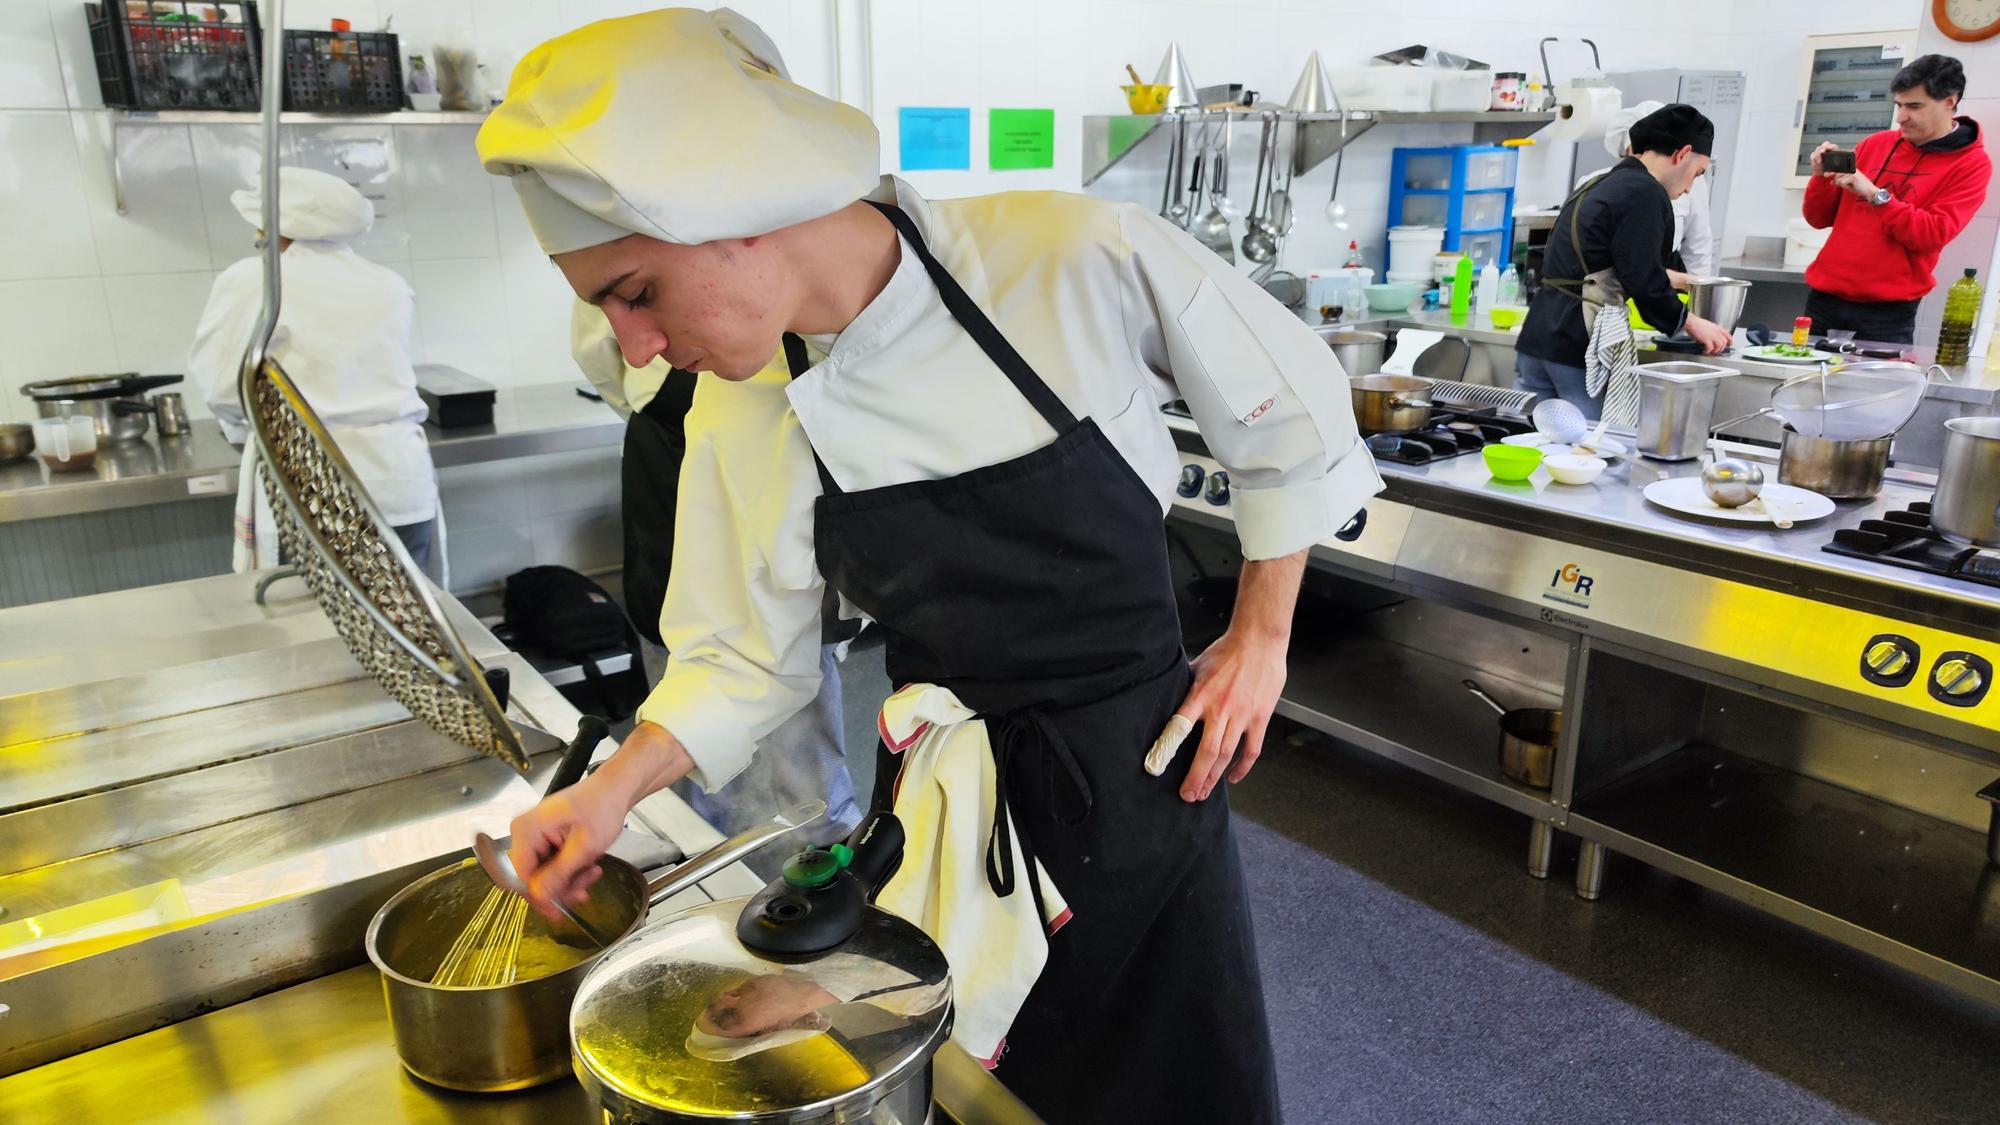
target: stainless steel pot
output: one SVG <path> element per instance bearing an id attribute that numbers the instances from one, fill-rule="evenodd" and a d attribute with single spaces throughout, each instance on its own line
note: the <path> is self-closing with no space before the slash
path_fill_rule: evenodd
<path id="1" fill-rule="evenodd" d="M 1407 433 L 1424 428 L 1429 423 L 1432 409 L 1430 397 L 1432 381 L 1414 376 L 1371 374 L 1349 378 L 1352 406 L 1358 426 L 1364 434 L 1386 433 L 1391 434 Z"/>
<path id="2" fill-rule="evenodd" d="M 1339 327 L 1321 327 L 1314 330 L 1331 349 L 1349 377 L 1373 375 L 1379 372 L 1385 357 L 1388 337 L 1384 333 Z"/>
<path id="3" fill-rule="evenodd" d="M 100 445 L 144 438 L 154 406 L 144 393 L 149 390 L 183 381 L 180 375 L 147 376 L 117 375 L 39 381 L 22 386 L 21 391 L 33 400 L 39 417 L 85 416 L 91 418 Z"/>
<path id="4" fill-rule="evenodd" d="M 601 957 L 578 988 L 569 1019 L 574 1070 L 593 1104 L 592 1120 L 640 1125 L 689 1125 L 722 1120 L 817 1125 L 932 1121 L 932 1057 L 952 1032 L 951 972 L 940 948 L 916 926 L 870 902 L 901 860 L 902 831 L 892 814 L 877 811 L 866 818 L 846 847 L 803 851 L 786 863 L 783 875 L 754 896 L 703 904 L 646 929 Z"/>
<path id="5" fill-rule="evenodd" d="M 1885 437 L 1867 441 L 1842 441 L 1806 436 L 1786 426 L 1783 433 L 1777 479 L 1782 483 L 1806 489 L 1836 500 L 1855 500 L 1871 498 L 1879 493 L 1889 461 L 1893 438 Z"/>
<path id="6" fill-rule="evenodd" d="M 1733 332 L 1743 311 L 1751 284 L 1749 281 L 1724 277 L 1703 277 L 1691 279 L 1689 285 L 1689 310 L 1691 314 L 1714 322 L 1726 332 Z"/>
<path id="7" fill-rule="evenodd" d="M 1946 421 L 1947 438 L 1937 485 L 1931 504 L 1932 525 L 1950 541 L 1981 547 L 2000 547 L 2000 417 L 1966 417 Z"/>
<path id="8" fill-rule="evenodd" d="M 1498 768 L 1501 775 L 1519 784 L 1538 789 L 1551 789 L 1556 754 L 1561 732 L 1561 710 L 1538 708 L 1508 709 L 1491 697 L 1474 680 L 1461 681 L 1467 689 L 1494 709 L 1499 716 L 1501 732 L 1498 747 Z"/>
<path id="9" fill-rule="evenodd" d="M 27 457 L 34 449 L 32 426 L 16 423 L 0 425 L 0 464 L 6 464 Z"/>

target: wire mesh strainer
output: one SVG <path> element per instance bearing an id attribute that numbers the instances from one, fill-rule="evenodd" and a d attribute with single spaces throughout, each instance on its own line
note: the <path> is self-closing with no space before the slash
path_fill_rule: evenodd
<path id="1" fill-rule="evenodd" d="M 1771 413 L 1804 436 L 1843 441 L 1874 440 L 1897 433 L 1922 404 L 1927 387 L 1927 370 L 1910 363 L 1888 361 L 1851 363 L 1789 378 L 1772 392 Z"/>
<path id="2" fill-rule="evenodd" d="M 360 666 L 418 720 L 464 746 L 504 761 L 524 773 L 530 768 L 521 735 L 507 720 L 481 669 L 449 623 L 399 538 L 361 486 L 351 466 L 307 402 L 268 351 L 281 300 L 278 140 L 283 81 L 264 81 L 262 109 L 263 307 L 242 361 L 239 387 L 281 543 Z M 283 35 L 265 35 L 263 73 L 283 74 Z M 282 0 L 272 0 L 267 13 L 270 27 L 282 26 Z"/>

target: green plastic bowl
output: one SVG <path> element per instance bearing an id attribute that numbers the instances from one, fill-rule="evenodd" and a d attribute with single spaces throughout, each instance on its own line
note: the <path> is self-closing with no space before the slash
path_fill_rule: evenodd
<path id="1" fill-rule="evenodd" d="M 1491 444 L 1483 447 L 1482 454 L 1491 475 L 1496 479 L 1507 481 L 1522 481 L 1531 476 L 1543 461 L 1544 454 L 1540 448 L 1499 444 Z"/>

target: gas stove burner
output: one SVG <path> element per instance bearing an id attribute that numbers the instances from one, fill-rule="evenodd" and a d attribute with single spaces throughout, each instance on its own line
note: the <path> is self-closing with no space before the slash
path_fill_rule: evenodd
<path id="1" fill-rule="evenodd" d="M 1950 542 L 1931 526 L 1929 503 L 1917 503 L 1904 510 L 1886 513 L 1884 518 L 1863 520 L 1857 528 L 1836 530 L 1833 540 L 1822 549 L 1828 552 L 1987 585 L 2000 587 L 2000 551 L 1976 549 Z"/>
<path id="2" fill-rule="evenodd" d="M 1431 423 L 1426 429 L 1403 434 L 1375 434 L 1365 440 L 1372 454 L 1380 459 L 1402 464 L 1421 465 L 1439 459 L 1474 453 L 1509 436 L 1533 431 L 1532 424 L 1525 420 L 1487 410 L 1455 411 L 1433 411 Z"/>

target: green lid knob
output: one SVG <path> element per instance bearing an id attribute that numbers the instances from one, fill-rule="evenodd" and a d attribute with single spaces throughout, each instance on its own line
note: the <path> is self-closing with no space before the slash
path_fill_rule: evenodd
<path id="1" fill-rule="evenodd" d="M 853 852 L 845 844 L 835 844 L 826 849 L 810 848 L 793 856 L 783 865 L 782 874 L 787 884 L 802 889 L 818 888 L 831 882 L 852 862 Z"/>

